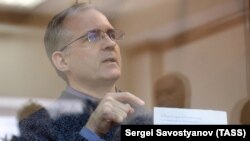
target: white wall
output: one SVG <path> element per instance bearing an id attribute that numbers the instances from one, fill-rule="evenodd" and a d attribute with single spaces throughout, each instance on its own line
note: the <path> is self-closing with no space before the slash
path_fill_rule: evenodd
<path id="1" fill-rule="evenodd" d="M 181 46 L 169 52 L 166 52 L 164 56 L 164 69 L 165 73 L 172 71 L 177 71 L 182 73 L 188 77 L 190 81 L 191 85 L 191 107 L 194 108 L 210 109 L 219 110 L 223 110 L 227 111 L 229 119 L 231 115 L 236 113 L 231 113 L 236 103 L 243 98 L 247 97 L 246 70 L 246 64 L 245 41 L 244 33 L 245 33 L 244 25 L 241 24 L 222 32 L 217 33 L 200 40 Z"/>
<path id="2" fill-rule="evenodd" d="M 151 107 L 152 101 L 152 91 L 151 78 L 152 80 L 150 73 L 151 75 L 151 60 L 150 53 L 146 53 L 148 52 L 139 54 L 131 59 L 134 60 L 130 62 L 130 70 L 131 68 L 130 74 L 130 78 L 129 82 L 131 83 L 132 92 L 143 100 L 144 100 L 147 107 Z"/>
<path id="3" fill-rule="evenodd" d="M 1 35 L 0 42 L 0 66 L 1 64 L 0 75 L 1 80 L 0 83 L 0 96 L 15 97 L 34 97 L 53 98 L 57 97 L 65 86 L 64 82 L 57 76 L 46 55 L 43 43 L 43 29 L 34 28 L 28 29 L 19 27 L 24 31 L 13 33 L 8 33 Z"/>

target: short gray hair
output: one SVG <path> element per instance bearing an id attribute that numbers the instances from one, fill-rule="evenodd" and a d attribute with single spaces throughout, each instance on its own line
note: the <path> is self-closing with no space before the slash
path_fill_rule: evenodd
<path id="1" fill-rule="evenodd" d="M 66 9 L 54 16 L 50 22 L 48 23 L 44 38 L 44 42 L 47 55 L 52 63 L 52 55 L 55 51 L 59 51 L 66 43 L 67 40 L 69 40 L 66 31 L 63 27 L 63 25 L 65 18 L 80 10 L 84 9 L 95 8 L 91 5 L 86 3 L 82 3 L 80 4 L 76 4 Z M 58 75 L 64 79 L 66 81 L 67 81 L 66 76 L 60 71 L 55 68 L 57 71 Z"/>

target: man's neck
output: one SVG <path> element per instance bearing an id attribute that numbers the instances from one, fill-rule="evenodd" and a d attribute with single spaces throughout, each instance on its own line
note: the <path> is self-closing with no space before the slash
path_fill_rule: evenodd
<path id="1" fill-rule="evenodd" d="M 115 92 L 115 85 L 114 83 L 109 85 L 105 84 L 107 85 L 99 84 L 99 86 L 96 82 L 94 85 L 91 85 L 91 83 L 82 84 L 71 82 L 70 81 L 69 86 L 76 90 L 84 93 L 91 96 L 99 99 L 103 98 L 105 94 L 111 92 Z"/>

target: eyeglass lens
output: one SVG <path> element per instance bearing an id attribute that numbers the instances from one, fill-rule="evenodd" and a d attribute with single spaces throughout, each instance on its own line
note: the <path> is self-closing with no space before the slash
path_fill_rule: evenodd
<path id="1" fill-rule="evenodd" d="M 104 36 L 105 38 L 105 33 L 103 31 L 99 30 L 92 30 L 94 31 L 90 31 L 87 33 L 88 41 L 91 42 L 95 42 L 103 38 Z M 120 30 L 115 29 L 111 29 L 106 32 L 106 33 L 110 39 L 114 41 L 122 39 L 122 38 L 124 35 L 124 33 Z"/>

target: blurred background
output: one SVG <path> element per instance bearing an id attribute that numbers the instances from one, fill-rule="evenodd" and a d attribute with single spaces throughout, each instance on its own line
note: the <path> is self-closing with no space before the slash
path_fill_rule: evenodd
<path id="1" fill-rule="evenodd" d="M 78 2 L 90 2 L 106 14 L 114 26 L 125 31 L 126 37 L 120 44 L 123 60 L 123 75 L 117 84 L 122 91 L 128 91 L 142 98 L 146 102 L 146 106 L 151 109 L 155 106 L 180 107 L 185 108 L 221 110 L 228 112 L 228 124 L 249 124 L 250 108 L 249 104 L 250 88 L 250 57 L 249 34 L 249 0 L 135 0 L 78 0 Z M 32 5 L 31 0 L 0 0 L 0 123 L 0 139 L 9 134 L 18 134 L 16 117 L 19 110 L 28 103 L 32 101 L 44 105 L 58 97 L 66 85 L 63 80 L 58 77 L 46 55 L 43 43 L 43 37 L 48 21 L 58 12 L 74 4 L 77 0 L 36 0 Z M 166 97 L 166 102 L 158 100 L 160 96 Z M 177 77 L 169 79 L 168 74 L 173 74 Z"/>

